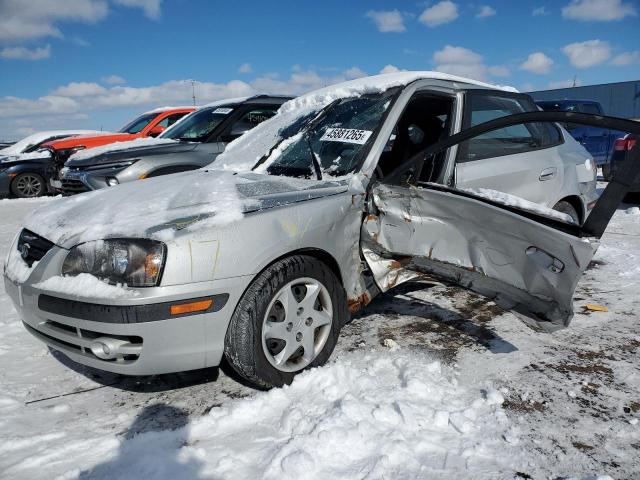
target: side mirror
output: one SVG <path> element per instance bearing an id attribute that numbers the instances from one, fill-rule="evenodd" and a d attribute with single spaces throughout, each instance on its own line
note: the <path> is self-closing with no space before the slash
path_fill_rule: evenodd
<path id="1" fill-rule="evenodd" d="M 148 134 L 149 137 L 156 137 L 160 135 L 165 129 L 165 127 L 160 125 L 157 125 L 151 129 Z"/>

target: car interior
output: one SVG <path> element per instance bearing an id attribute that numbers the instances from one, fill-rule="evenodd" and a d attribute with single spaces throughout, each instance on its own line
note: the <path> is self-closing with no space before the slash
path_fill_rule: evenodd
<path id="1" fill-rule="evenodd" d="M 383 178 L 416 154 L 450 135 L 453 106 L 453 98 L 449 97 L 418 93 L 408 104 L 387 143 L 376 168 L 376 172 L 379 178 Z M 427 159 L 421 171 L 419 182 L 438 182 L 443 174 L 446 152 L 442 152 Z"/>

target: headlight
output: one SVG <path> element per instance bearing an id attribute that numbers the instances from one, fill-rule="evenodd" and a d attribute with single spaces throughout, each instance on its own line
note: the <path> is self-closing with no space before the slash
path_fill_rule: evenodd
<path id="1" fill-rule="evenodd" d="M 65 259 L 62 268 L 63 275 L 76 275 L 82 273 L 89 273 L 112 284 L 125 284 L 131 287 L 150 287 L 157 286 L 160 282 L 166 254 L 166 247 L 164 243 L 157 241 L 145 239 L 109 239 L 80 244 L 72 248 Z"/>

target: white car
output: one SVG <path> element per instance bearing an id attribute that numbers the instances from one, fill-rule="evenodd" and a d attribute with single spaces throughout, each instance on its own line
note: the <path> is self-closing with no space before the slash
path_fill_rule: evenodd
<path id="1" fill-rule="evenodd" d="M 37 132 L 26 137 L 7 147 L 0 149 L 0 162 L 5 161 L 15 160 L 19 159 L 21 155 L 33 153 L 37 151 L 41 145 L 50 141 L 56 140 L 73 136 L 88 134 L 95 134 L 101 132 L 94 130 L 58 130 Z"/>
<path id="2" fill-rule="evenodd" d="M 5 268 L 5 286 L 29 333 L 79 363 L 112 372 L 134 375 L 166 373 L 219 365 L 223 358 L 248 382 L 262 389 L 289 383 L 297 372 L 326 363 L 350 314 L 366 305 L 375 295 L 416 276 L 447 281 L 485 295 L 538 328 L 552 330 L 567 326 L 572 316 L 572 296 L 577 282 L 593 255 L 621 192 L 614 181 L 584 223 L 587 207 L 594 198 L 595 173 L 589 156 L 563 129 L 545 119 L 564 114 L 537 111 L 528 96 L 461 78 L 433 72 L 410 72 L 364 78 L 320 90 L 285 103 L 274 116 L 230 144 L 209 168 L 125 184 L 52 202 L 29 217 L 12 245 Z M 550 208 L 564 201 L 574 206 L 580 222 Z M 574 121 L 597 122 L 588 116 Z"/>

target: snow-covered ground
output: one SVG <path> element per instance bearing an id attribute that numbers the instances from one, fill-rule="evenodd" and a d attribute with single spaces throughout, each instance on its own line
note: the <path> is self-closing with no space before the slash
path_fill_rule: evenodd
<path id="1" fill-rule="evenodd" d="M 0 478 L 101 478 L 330 479 L 334 478 L 553 479 L 640 478 L 640 341 L 638 279 L 640 272 L 640 209 L 628 205 L 617 212 L 595 260 L 579 284 L 575 299 L 576 315 L 570 328 L 551 334 L 535 333 L 511 315 L 476 295 L 450 287 L 420 282 L 408 283 L 376 299 L 345 328 L 330 365 L 300 375 L 290 387 L 264 392 L 251 391 L 217 369 L 156 377 L 126 378 L 81 367 L 44 347 L 24 330 L 4 290 L 0 290 Z M 38 200 L 0 200 L 0 259 L 4 256 L 25 215 L 52 199 Z M 589 303 L 606 305 L 609 312 L 588 312 L 583 307 Z"/>

